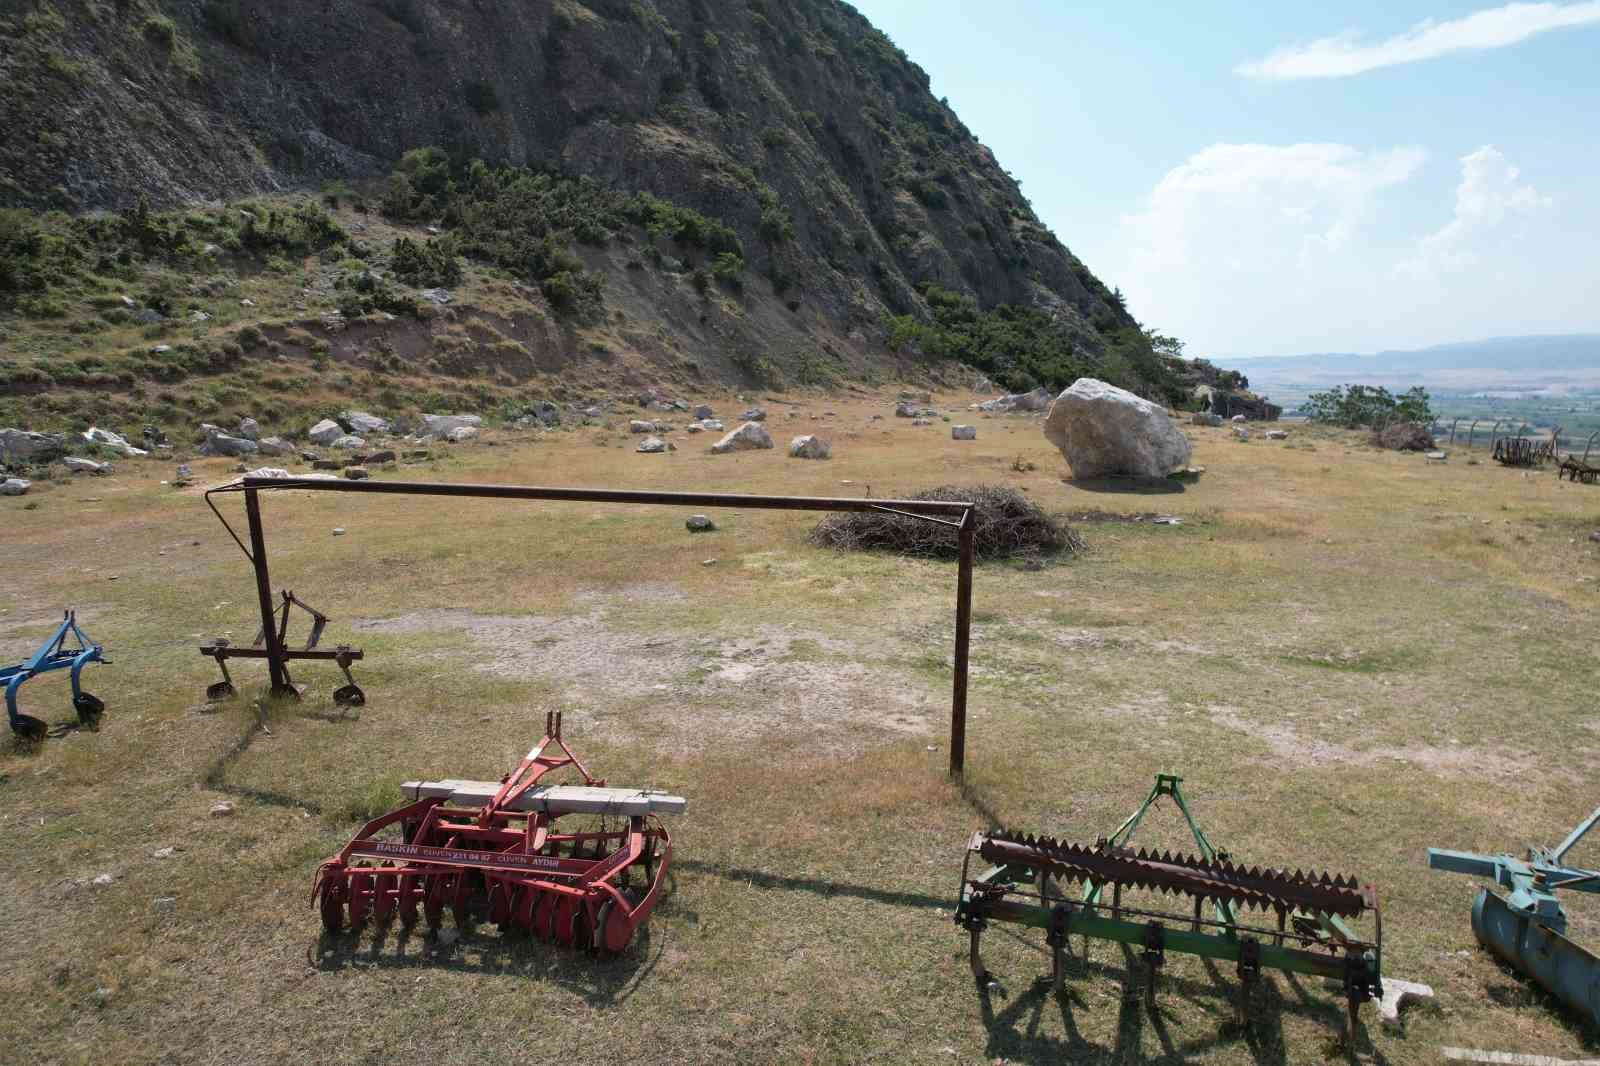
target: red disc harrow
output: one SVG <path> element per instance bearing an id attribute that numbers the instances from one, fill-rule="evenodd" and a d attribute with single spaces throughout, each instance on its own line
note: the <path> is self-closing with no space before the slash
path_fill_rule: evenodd
<path id="1" fill-rule="evenodd" d="M 319 865 L 311 897 L 329 934 L 360 925 L 370 917 L 381 924 L 397 916 L 407 930 L 417 922 L 419 909 L 430 930 L 437 930 L 447 909 L 464 932 L 479 915 L 507 930 L 521 929 L 559 944 L 610 953 L 622 952 L 655 906 L 671 854 L 671 839 L 655 813 L 682 813 L 686 800 L 659 792 L 612 788 L 592 776 L 561 739 L 561 714 L 547 714 L 546 735 L 501 782 L 453 780 L 407 783 L 402 787 L 413 802 L 367 823 L 339 853 Z M 569 767 L 578 772 L 581 785 L 537 785 L 548 772 Z"/>

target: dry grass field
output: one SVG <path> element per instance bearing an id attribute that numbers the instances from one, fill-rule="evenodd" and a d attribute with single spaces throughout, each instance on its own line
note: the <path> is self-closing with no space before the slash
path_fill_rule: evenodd
<path id="1" fill-rule="evenodd" d="M 272 493 L 264 501 L 274 580 L 335 617 L 326 641 L 363 645 L 367 707 L 345 715 L 331 705 L 336 669 L 303 665 L 304 703 L 258 707 L 265 668 L 240 664 L 241 698 L 212 708 L 202 696 L 216 669 L 195 650 L 201 638 L 253 636 L 249 567 L 193 490 L 160 486 L 170 467 L 129 461 L 112 480 L 82 480 L 0 502 L 0 660 L 25 655 L 71 604 L 114 661 L 84 675 L 109 708 L 99 733 L 67 731 L 29 754 L 0 741 L 0 1059 L 17 1063 L 584 1062 L 1312 1062 L 1435 1063 L 1444 1044 L 1582 1058 L 1597 1040 L 1475 945 L 1468 923 L 1475 883 L 1425 869 L 1426 846 L 1497 851 L 1554 843 L 1595 805 L 1600 733 L 1592 663 L 1600 489 L 1496 467 L 1370 451 L 1355 434 L 1297 428 L 1288 442 L 1234 442 L 1224 429 L 1190 429 L 1205 476 L 1171 493 L 1073 485 L 1033 419 L 982 418 L 976 443 L 890 417 L 888 396 L 796 397 L 768 405 L 778 439 L 824 426 L 837 458 L 803 463 L 776 451 L 711 457 L 704 437 L 678 436 L 678 453 L 638 456 L 624 426 L 490 437 L 377 477 L 813 494 L 896 495 L 941 484 L 1011 483 L 1054 513 L 1175 513 L 1182 525 L 1081 520 L 1090 552 L 1038 571 L 992 562 L 976 572 L 967 782 L 946 780 L 954 564 L 820 551 L 804 539 L 817 516 L 782 512 L 713 513 L 720 531 L 690 536 L 676 509 Z M 1135 807 L 1158 771 L 1176 772 L 1211 839 L 1247 861 L 1354 873 L 1376 885 L 1384 907 L 1385 973 L 1434 985 L 1437 1005 L 1408 1013 L 1403 1034 L 1382 1030 L 1370 1006 L 1353 1050 L 1337 1043 L 1343 1001 L 1312 984 L 1269 973 L 1247 1027 L 1233 1024 L 1233 970 L 1173 955 L 1151 1012 L 1120 949 L 1101 943 L 1073 963 L 1063 999 L 1034 983 L 1049 968 L 1041 934 L 984 938 L 1000 986 L 980 996 L 965 967 L 966 936 L 950 920 L 967 835 L 996 822 L 1091 842 Z M 565 710 L 567 738 L 603 777 L 685 794 L 668 894 L 627 954 L 607 961 L 482 930 L 447 946 L 391 929 L 326 938 L 307 899 L 315 866 L 414 777 L 496 777 L 516 764 L 554 707 Z M 71 716 L 63 674 L 24 687 L 24 708 L 57 723 Z M 1600 909 L 1572 893 L 1575 938 L 1600 944 Z M 1176 846 L 1179 821 L 1165 808 L 1140 838 Z M 200 460 L 203 484 L 231 477 L 225 460 Z M 1599 840 L 1572 857 L 1595 865 Z"/>

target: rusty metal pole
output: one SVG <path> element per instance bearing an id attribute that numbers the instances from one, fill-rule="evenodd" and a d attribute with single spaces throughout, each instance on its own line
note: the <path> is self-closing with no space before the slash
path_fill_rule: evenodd
<path id="1" fill-rule="evenodd" d="M 953 687 L 949 773 L 958 779 L 963 775 L 968 683 L 972 579 L 975 543 L 975 513 L 970 509 L 963 514 L 958 534 L 959 552 L 955 643 L 953 669 Z"/>
<path id="2" fill-rule="evenodd" d="M 272 596 L 257 489 L 246 489 L 244 493 L 250 548 L 255 576 L 263 634 L 269 667 L 272 694 L 277 697 L 292 691 L 275 624 Z"/>

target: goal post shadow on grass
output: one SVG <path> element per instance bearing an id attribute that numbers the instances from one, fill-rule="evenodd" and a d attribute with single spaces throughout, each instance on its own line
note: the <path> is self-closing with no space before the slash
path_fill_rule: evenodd
<path id="1" fill-rule="evenodd" d="M 205 500 L 252 564 L 265 646 L 256 657 L 267 659 L 273 696 L 293 693 L 286 663 L 296 657 L 330 658 L 334 653 L 307 653 L 284 648 L 276 620 L 259 493 L 286 490 L 564 502 L 614 503 L 702 508 L 790 510 L 833 512 L 875 512 L 899 515 L 953 527 L 958 537 L 957 577 L 949 763 L 949 774 L 958 779 L 963 776 L 976 519 L 974 501 L 918 500 L 654 491 L 457 483 L 248 477 L 205 491 Z M 215 494 L 240 493 L 244 496 L 248 544 L 238 536 L 211 499 Z"/>

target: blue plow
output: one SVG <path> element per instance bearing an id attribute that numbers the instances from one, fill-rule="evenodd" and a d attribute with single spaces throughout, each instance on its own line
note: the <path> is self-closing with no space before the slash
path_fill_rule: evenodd
<path id="1" fill-rule="evenodd" d="M 53 635 L 30 657 L 19 665 L 0 668 L 0 685 L 4 685 L 6 709 L 11 730 L 21 739 L 31 743 L 43 739 L 49 729 L 44 721 L 19 712 L 17 701 L 18 691 L 25 682 L 41 674 L 64 669 L 70 670 L 73 706 L 80 725 L 95 730 L 106 707 L 101 700 L 80 688 L 80 673 L 85 665 L 92 662 L 108 663 L 101 646 L 92 642 L 78 625 L 73 611 L 68 610 Z M 69 647 L 69 638 L 77 643 Z"/>

